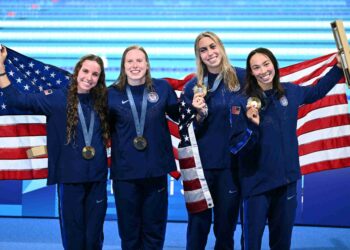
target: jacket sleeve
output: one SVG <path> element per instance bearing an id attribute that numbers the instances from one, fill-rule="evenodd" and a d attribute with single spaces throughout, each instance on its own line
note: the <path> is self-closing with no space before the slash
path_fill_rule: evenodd
<path id="1" fill-rule="evenodd" d="M 253 149 L 257 143 L 259 138 L 259 126 L 255 124 L 248 120 L 246 116 L 246 110 L 245 106 L 246 101 L 242 102 L 237 102 L 231 103 L 230 110 L 230 153 L 237 155 L 243 155 L 249 153 L 249 151 Z"/>
<path id="2" fill-rule="evenodd" d="M 7 104 L 11 107 L 21 110 L 25 111 L 29 111 L 37 115 L 49 115 L 52 111 L 51 103 L 51 99 L 57 94 L 50 90 L 39 93 L 23 93 L 15 88 L 13 84 L 11 84 L 2 90 Z"/>

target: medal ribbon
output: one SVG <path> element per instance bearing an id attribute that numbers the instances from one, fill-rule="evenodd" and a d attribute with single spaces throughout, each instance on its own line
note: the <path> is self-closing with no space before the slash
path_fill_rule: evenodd
<path id="1" fill-rule="evenodd" d="M 78 113 L 79 117 L 82 127 L 85 144 L 87 146 L 91 146 L 92 136 L 93 136 L 94 120 L 94 112 L 92 109 L 90 119 L 89 129 L 87 129 L 85 118 L 84 116 L 80 102 L 78 102 Z"/>
<path id="2" fill-rule="evenodd" d="M 214 92 L 218 87 L 222 79 L 222 74 L 220 73 L 216 78 L 214 82 L 213 87 L 210 89 L 208 89 L 208 76 L 206 75 L 203 80 L 204 85 L 207 87 L 209 93 L 210 92 Z"/>
<path id="3" fill-rule="evenodd" d="M 131 108 L 135 126 L 137 136 L 142 136 L 143 134 L 145 123 L 146 112 L 147 106 L 147 92 L 146 87 L 144 88 L 143 95 L 141 110 L 141 117 L 139 120 L 139 116 L 136 107 L 135 102 L 130 89 L 129 85 L 126 85 L 126 90 L 128 99 L 130 103 Z"/>

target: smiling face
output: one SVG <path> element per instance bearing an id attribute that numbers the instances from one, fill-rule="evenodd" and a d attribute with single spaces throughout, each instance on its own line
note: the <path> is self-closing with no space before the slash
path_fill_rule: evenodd
<path id="1" fill-rule="evenodd" d="M 148 65 L 145 54 L 140 50 L 138 49 L 133 49 L 129 51 L 128 51 L 125 57 L 124 65 L 125 69 L 125 73 L 127 77 L 128 83 L 131 85 L 138 85 L 143 84 L 145 83 L 145 79 L 146 73 L 148 69 Z"/>
<path id="2" fill-rule="evenodd" d="M 260 53 L 255 53 L 251 58 L 249 62 L 252 75 L 255 77 L 259 85 L 264 91 L 267 90 L 272 89 L 273 85 L 273 81 L 275 74 L 275 69 L 273 64 L 270 58 L 264 54 Z"/>
<path id="3" fill-rule="evenodd" d="M 218 44 L 215 43 L 211 38 L 207 37 L 203 37 L 203 38 L 199 40 L 198 45 L 199 54 L 202 61 L 207 67 L 208 71 L 215 74 L 219 73 L 220 71 L 222 60 L 222 55 Z"/>
<path id="4" fill-rule="evenodd" d="M 77 92 L 80 93 L 89 93 L 91 89 L 95 87 L 97 85 L 101 72 L 101 67 L 96 61 L 86 60 L 82 63 L 82 66 L 78 73 L 77 78 Z"/>

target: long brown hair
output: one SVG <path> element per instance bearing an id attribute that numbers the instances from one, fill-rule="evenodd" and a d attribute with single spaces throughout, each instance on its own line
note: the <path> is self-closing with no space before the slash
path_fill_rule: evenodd
<path id="1" fill-rule="evenodd" d="M 280 82 L 280 78 L 278 62 L 276 58 L 273 53 L 269 50 L 265 48 L 259 48 L 252 50 L 249 54 L 246 61 L 246 87 L 245 91 L 247 96 L 252 97 L 257 97 L 262 100 L 263 100 L 263 89 L 260 87 L 256 78 L 252 73 L 252 70 L 250 65 L 250 61 L 252 57 L 256 54 L 262 54 L 268 57 L 271 61 L 273 65 L 275 72 L 275 73 L 272 84 L 274 90 L 276 90 L 278 98 L 281 98 L 284 94 L 284 90 Z"/>
<path id="2" fill-rule="evenodd" d="M 97 62 L 101 69 L 101 72 L 96 86 L 90 90 L 92 96 L 94 108 L 100 119 L 102 131 L 102 135 L 106 146 L 109 138 L 109 127 L 107 115 L 108 115 L 107 89 L 105 79 L 105 73 L 103 61 L 100 57 L 92 54 L 90 54 L 81 58 L 75 66 L 70 85 L 68 90 L 67 101 L 67 118 L 66 139 L 68 144 L 76 138 L 76 130 L 79 118 L 77 109 L 79 100 L 78 97 L 77 85 L 78 87 L 77 78 L 78 74 L 82 67 L 82 65 L 86 60 L 93 61 Z"/>
<path id="3" fill-rule="evenodd" d="M 126 56 L 128 52 L 135 49 L 143 52 L 148 66 L 148 69 L 146 70 L 145 81 L 146 88 L 149 90 L 152 90 L 152 80 L 150 70 L 150 63 L 148 55 L 144 48 L 140 46 L 136 45 L 132 45 L 132 46 L 127 47 L 124 51 L 122 56 L 120 69 L 120 73 L 116 81 L 113 85 L 113 87 L 115 87 L 119 90 L 125 90 L 125 87 L 127 83 L 127 76 L 125 70 L 125 62 Z"/>
<path id="4" fill-rule="evenodd" d="M 220 71 L 223 75 L 223 79 L 226 86 L 232 92 L 239 84 L 235 69 L 232 66 L 227 55 L 223 44 L 219 37 L 214 33 L 209 31 L 205 31 L 207 32 L 200 33 L 197 37 L 195 41 L 194 47 L 196 59 L 197 73 L 197 80 L 199 85 L 202 85 L 204 76 L 206 75 L 208 71 L 207 66 L 203 62 L 200 56 L 199 46 L 199 42 L 202 38 L 207 37 L 209 38 L 217 45 L 222 56 L 222 61 L 220 67 Z"/>

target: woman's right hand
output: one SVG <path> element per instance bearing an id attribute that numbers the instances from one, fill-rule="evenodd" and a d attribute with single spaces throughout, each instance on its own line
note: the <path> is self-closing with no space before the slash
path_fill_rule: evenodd
<path id="1" fill-rule="evenodd" d="M 192 106 L 198 111 L 196 112 L 201 112 L 203 108 L 207 107 L 206 106 L 206 103 L 204 98 L 204 94 L 202 93 L 198 93 L 194 94 L 192 102 Z"/>
<path id="2" fill-rule="evenodd" d="M 246 115 L 250 121 L 257 125 L 259 125 L 260 121 L 259 110 L 254 106 L 247 106 L 247 110 Z"/>
<path id="3" fill-rule="evenodd" d="M 202 122 L 208 115 L 208 108 L 204 98 L 205 95 L 204 94 L 199 92 L 199 93 L 194 94 L 194 96 L 192 102 L 192 106 L 197 110 L 197 114 L 196 118 L 198 122 Z"/>

